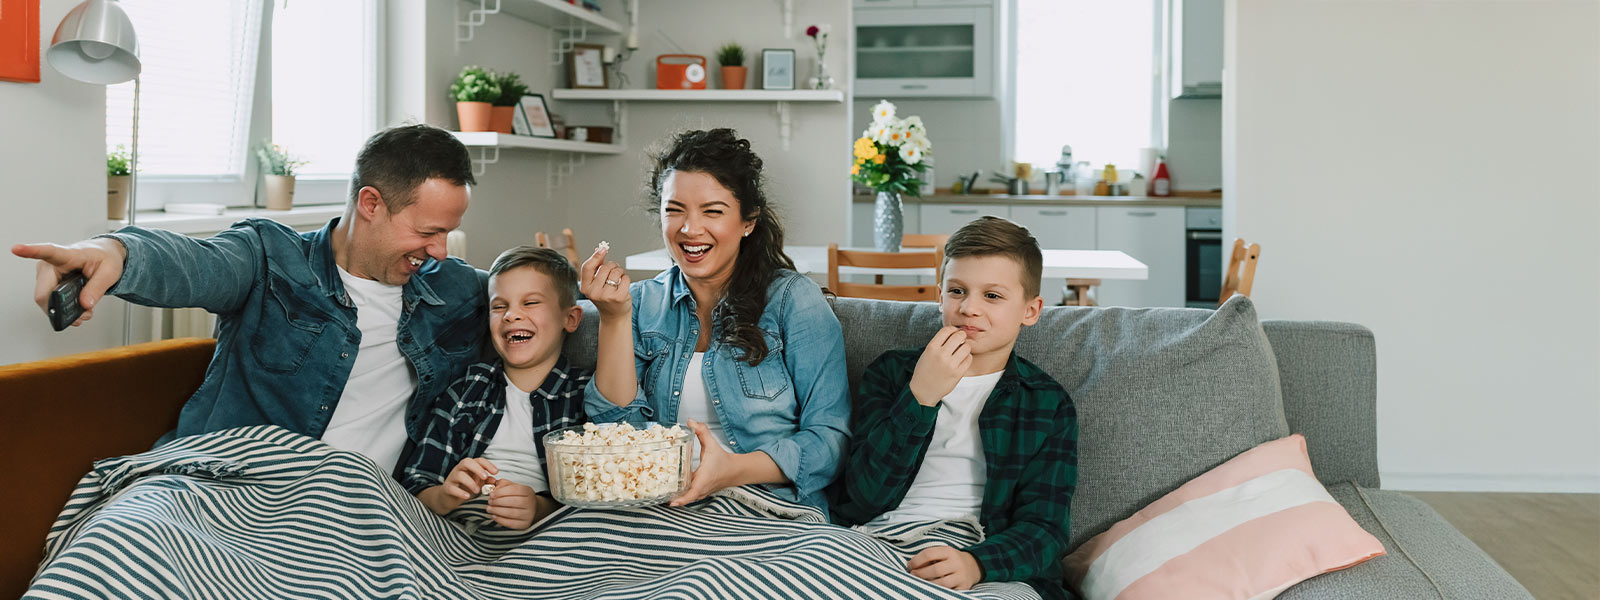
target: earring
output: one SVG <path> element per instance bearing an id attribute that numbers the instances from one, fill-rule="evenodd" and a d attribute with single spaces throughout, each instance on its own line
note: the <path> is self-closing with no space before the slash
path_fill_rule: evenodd
<path id="1" fill-rule="evenodd" d="M 750 235 L 751 231 L 752 230 L 748 230 L 743 233 L 743 237 L 747 237 Z"/>

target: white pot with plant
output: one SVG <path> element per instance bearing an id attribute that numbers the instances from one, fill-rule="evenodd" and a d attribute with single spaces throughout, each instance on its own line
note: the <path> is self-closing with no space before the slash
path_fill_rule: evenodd
<path id="1" fill-rule="evenodd" d="M 121 220 L 126 218 L 127 201 L 131 191 L 132 179 L 130 167 L 130 155 L 122 145 L 118 145 L 115 149 L 107 153 L 108 194 L 107 199 L 107 219 Z"/>
<path id="2" fill-rule="evenodd" d="M 266 194 L 265 207 L 270 210 L 288 210 L 292 208 L 295 183 L 295 172 L 299 167 L 304 165 L 307 161 L 294 159 L 280 146 L 264 141 L 257 150 L 257 157 L 262 169 L 265 180 Z"/>
<path id="3" fill-rule="evenodd" d="M 493 73 L 474 65 L 470 65 L 463 68 L 450 89 L 451 97 L 456 101 L 461 132 L 480 132 L 492 130 L 492 104 L 500 99 L 502 92 L 498 77 Z"/>

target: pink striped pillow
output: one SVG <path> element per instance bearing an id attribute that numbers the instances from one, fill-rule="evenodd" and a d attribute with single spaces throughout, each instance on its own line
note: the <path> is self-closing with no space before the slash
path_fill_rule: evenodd
<path id="1" fill-rule="evenodd" d="M 1190 599 L 1220 598 L 1241 599 L 1271 598 L 1297 583 L 1320 574 L 1350 567 L 1385 553 L 1382 543 L 1362 529 L 1319 483 L 1312 471 L 1303 435 L 1295 434 L 1251 449 L 1187 483 L 1082 545 L 1065 559 L 1070 583 L 1085 600 Z"/>

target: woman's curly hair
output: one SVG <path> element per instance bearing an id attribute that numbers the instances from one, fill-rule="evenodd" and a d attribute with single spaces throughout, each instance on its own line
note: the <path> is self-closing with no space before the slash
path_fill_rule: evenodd
<path id="1" fill-rule="evenodd" d="M 713 326 L 721 341 L 742 351 L 741 359 L 753 366 L 763 361 L 769 350 L 758 323 L 767 302 L 767 289 L 781 268 L 794 270 L 795 264 L 783 251 L 783 230 L 763 191 L 762 160 L 751 149 L 749 141 L 741 138 L 731 128 L 683 132 L 673 137 L 664 150 L 654 154 L 647 182 L 647 195 L 651 202 L 649 209 L 659 220 L 662 183 L 672 172 L 692 172 L 710 175 L 737 198 L 741 219 L 756 223 L 749 236 L 741 238 L 733 272 L 724 295 L 712 313 Z"/>

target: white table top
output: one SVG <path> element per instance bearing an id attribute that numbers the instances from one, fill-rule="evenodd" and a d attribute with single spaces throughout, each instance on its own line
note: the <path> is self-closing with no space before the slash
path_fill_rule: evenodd
<path id="1" fill-rule="evenodd" d="M 1120 251 L 1108 250 L 1077 250 L 1043 249 L 1043 278 L 1062 278 L 1144 280 L 1148 278 L 1147 265 Z M 827 246 L 800 246 L 790 245 L 785 247 L 786 254 L 794 260 L 798 271 L 805 274 L 827 275 Z M 627 270 L 662 271 L 672 267 L 672 262 L 664 248 L 627 256 L 624 265 Z M 841 267 L 840 274 L 935 275 L 934 269 L 892 269 Z M 841 248 L 852 250 L 872 250 L 869 248 Z M 906 252 L 925 251 L 920 249 L 910 249 Z"/>

